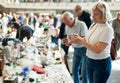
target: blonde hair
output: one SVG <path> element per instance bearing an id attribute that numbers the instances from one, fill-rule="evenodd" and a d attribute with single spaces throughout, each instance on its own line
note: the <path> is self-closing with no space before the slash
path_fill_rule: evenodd
<path id="1" fill-rule="evenodd" d="M 112 19 L 112 16 L 108 7 L 105 3 L 106 2 L 99 1 L 101 2 L 98 2 L 93 6 L 92 11 L 96 10 L 96 9 L 100 11 L 102 15 L 101 21 L 102 20 L 104 22 L 108 21 Z"/>

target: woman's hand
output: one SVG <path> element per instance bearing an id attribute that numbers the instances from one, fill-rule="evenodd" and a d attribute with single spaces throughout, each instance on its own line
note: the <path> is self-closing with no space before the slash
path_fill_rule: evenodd
<path id="1" fill-rule="evenodd" d="M 80 43 L 82 38 L 77 34 L 71 34 L 71 42 L 74 43 Z"/>

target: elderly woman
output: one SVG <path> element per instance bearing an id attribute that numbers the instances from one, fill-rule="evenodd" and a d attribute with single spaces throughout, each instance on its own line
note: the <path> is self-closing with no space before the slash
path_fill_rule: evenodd
<path id="1" fill-rule="evenodd" d="M 90 28 L 88 32 L 84 38 L 82 38 L 76 34 L 73 34 L 71 37 L 71 42 L 78 43 L 85 45 L 87 47 L 87 51 L 86 55 L 87 57 L 86 62 L 87 66 L 87 70 L 89 81 L 89 83 L 107 83 L 107 81 L 110 75 L 111 71 L 111 61 L 110 52 L 111 42 L 113 38 L 114 34 L 113 30 L 109 23 L 108 24 L 108 19 L 110 15 L 110 11 L 108 11 L 107 7 L 104 2 L 99 2 L 93 6 L 92 11 L 92 17 L 94 22 L 90 27 Z"/>

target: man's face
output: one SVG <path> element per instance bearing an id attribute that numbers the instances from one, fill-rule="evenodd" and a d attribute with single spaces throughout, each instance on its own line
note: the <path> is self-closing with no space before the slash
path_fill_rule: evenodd
<path id="1" fill-rule="evenodd" d="M 75 14 L 76 12 L 77 16 L 81 16 L 82 12 L 82 9 L 78 7 L 75 8 Z"/>
<path id="2" fill-rule="evenodd" d="M 73 24 L 73 23 L 72 19 L 68 19 L 62 18 L 62 22 L 66 24 L 65 25 L 69 26 L 70 28 Z"/>

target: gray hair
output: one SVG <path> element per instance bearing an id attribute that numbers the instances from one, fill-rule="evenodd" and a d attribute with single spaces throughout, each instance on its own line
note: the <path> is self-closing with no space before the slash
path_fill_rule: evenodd
<path id="1" fill-rule="evenodd" d="M 70 19 L 74 19 L 74 15 L 73 14 L 69 12 L 65 12 L 64 14 L 63 12 L 62 18 L 69 20 Z"/>

